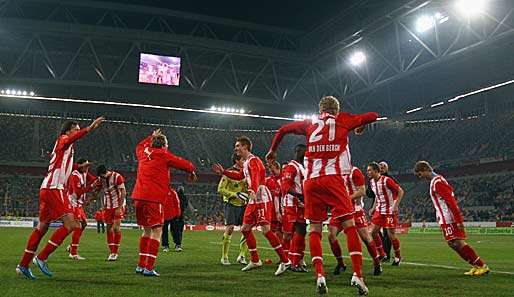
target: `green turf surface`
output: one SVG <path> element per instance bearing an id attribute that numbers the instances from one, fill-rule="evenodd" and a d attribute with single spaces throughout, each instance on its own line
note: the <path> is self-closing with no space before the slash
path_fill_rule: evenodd
<path id="1" fill-rule="evenodd" d="M 99 235 L 92 230 L 87 230 L 82 238 L 79 253 L 88 259 L 84 261 L 73 261 L 68 259 L 63 245 L 49 259 L 49 266 L 55 276 L 51 278 L 42 275 L 34 265 L 30 265 L 38 280 L 30 281 L 15 275 L 15 267 L 24 249 L 30 230 L 25 228 L 0 228 L 0 296 L 125 296 L 179 296 L 183 297 L 224 296 L 316 296 L 313 274 L 296 274 L 288 271 L 281 277 L 274 277 L 275 265 L 266 265 L 261 269 L 244 273 L 238 265 L 223 267 L 219 264 L 221 232 L 189 232 L 184 234 L 184 252 L 159 253 L 156 269 L 161 273 L 161 278 L 146 278 L 133 272 L 137 261 L 138 239 L 139 232 L 124 230 L 119 260 L 115 262 L 105 262 L 108 252 L 103 235 Z M 406 262 L 399 267 L 392 267 L 388 264 L 384 265 L 384 273 L 379 278 L 371 275 L 372 266 L 369 260 L 364 261 L 364 276 L 372 296 L 514 296 L 514 236 L 504 235 L 472 235 L 468 241 L 496 272 L 484 277 L 470 277 L 463 275 L 469 266 L 444 244 L 441 235 L 431 234 L 400 235 L 402 252 Z M 330 275 L 335 263 L 326 242 L 324 242 L 325 266 L 327 273 L 328 296 L 352 296 L 358 294 L 354 288 L 349 287 L 349 271 L 338 277 Z M 275 263 L 277 258 L 260 235 L 256 238 L 260 247 L 266 247 L 260 250 L 261 258 L 271 258 Z M 231 261 L 235 262 L 239 237 L 236 232 L 230 253 Z M 344 236 L 340 235 L 340 240 L 346 252 Z M 437 267 L 437 265 L 452 266 L 449 268 Z M 364 256 L 368 256 L 364 247 Z M 419 266 L 426 264 L 435 266 Z"/>

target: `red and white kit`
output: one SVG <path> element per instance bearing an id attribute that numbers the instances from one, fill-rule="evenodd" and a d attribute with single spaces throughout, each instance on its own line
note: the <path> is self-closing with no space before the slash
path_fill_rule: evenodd
<path id="1" fill-rule="evenodd" d="M 347 187 L 348 193 L 351 197 L 355 192 L 357 192 L 359 187 L 365 186 L 365 179 L 363 174 L 359 168 L 353 166 L 350 174 L 344 176 L 345 182 Z M 359 197 L 361 198 L 353 199 L 353 203 L 355 211 L 354 216 L 355 224 L 357 228 L 364 228 L 368 227 L 369 223 L 364 209 L 364 205 L 363 196 Z"/>
<path id="2" fill-rule="evenodd" d="M 86 198 L 86 194 L 92 191 L 92 184 L 96 179 L 96 177 L 86 172 L 82 173 L 81 174 L 78 170 L 74 170 L 71 175 L 68 181 L 68 195 L 70 204 L 73 209 L 74 216 L 76 220 L 81 221 L 85 221 L 87 218 L 83 208 Z"/>
<path id="3" fill-rule="evenodd" d="M 316 118 L 292 123 L 281 127 L 273 139 L 271 150 L 276 151 L 277 147 L 284 135 L 289 134 L 305 135 L 308 147 L 305 156 L 304 163 L 306 167 L 306 178 L 304 183 L 305 205 L 305 217 L 313 222 L 321 222 L 327 219 L 326 205 L 331 207 L 333 217 L 338 218 L 353 214 L 353 205 L 349 200 L 344 181 L 343 175 L 350 174 L 352 166 L 350 152 L 348 146 L 348 133 L 357 127 L 376 121 L 378 113 L 369 113 L 358 115 L 342 112 L 335 116 L 324 112 Z"/>
<path id="4" fill-rule="evenodd" d="M 67 182 L 72 172 L 73 164 L 73 158 L 74 152 L 73 143 L 88 133 L 87 127 L 69 135 L 60 135 L 57 140 L 54 146 L 51 154 L 51 158 L 47 173 L 40 188 L 40 208 L 39 219 L 43 222 L 51 222 L 60 219 L 65 215 L 74 212 L 70 206 L 67 191 Z"/>
<path id="5" fill-rule="evenodd" d="M 395 200 L 396 202 L 400 186 L 391 178 L 383 175 L 376 181 L 373 179 L 370 180 L 370 186 L 375 194 L 376 198 L 376 207 L 372 219 L 372 223 L 383 228 L 396 228 L 398 221 L 398 214 L 394 213 L 393 206 Z"/>
<path id="6" fill-rule="evenodd" d="M 435 175 L 432 179 L 430 185 L 430 194 L 436 213 L 437 222 L 439 223 L 444 236 L 447 241 L 450 241 L 456 239 L 465 239 L 466 235 L 464 230 L 456 227 L 457 224 L 463 222 L 463 218 L 454 195 L 453 189 L 443 176 L 439 175 Z"/>
<path id="7" fill-rule="evenodd" d="M 282 213 L 282 205 L 281 201 L 282 197 L 281 184 L 281 176 L 276 176 L 273 175 L 266 177 L 265 182 L 266 187 L 268 188 L 272 196 L 272 203 L 270 204 L 271 220 L 271 229 L 274 231 L 280 231 L 282 227 L 282 223 L 277 218 L 276 212 Z"/>
<path id="8" fill-rule="evenodd" d="M 115 171 L 111 171 L 112 173 L 106 180 L 102 187 L 103 193 L 104 217 L 106 224 L 111 225 L 113 224 L 114 220 L 123 220 L 124 216 L 126 202 L 121 198 L 121 189 L 125 189 L 125 180 L 123 176 Z M 122 212 L 116 215 L 115 211 L 118 207 L 122 207 Z"/>
<path id="9" fill-rule="evenodd" d="M 282 223 L 284 232 L 289 233 L 293 233 L 294 229 L 294 223 L 305 223 L 304 212 L 304 207 L 297 197 L 299 195 L 303 195 L 303 184 L 306 175 L 306 171 L 302 164 L 292 159 L 284 168 L 283 170 L 281 182 L 282 186 L 283 200 L 282 202 L 284 206 L 283 218 Z"/>

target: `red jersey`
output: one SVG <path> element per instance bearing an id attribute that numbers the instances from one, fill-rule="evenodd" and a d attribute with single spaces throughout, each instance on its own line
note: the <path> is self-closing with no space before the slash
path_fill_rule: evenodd
<path id="1" fill-rule="evenodd" d="M 256 200 L 251 199 L 248 204 L 263 203 L 272 201 L 271 194 L 265 184 L 266 170 L 262 162 L 259 158 L 251 154 L 245 161 L 242 170 L 238 172 L 230 170 L 225 170 L 223 174 L 230 178 L 237 180 L 245 179 L 249 189 L 256 193 Z"/>
<path id="2" fill-rule="evenodd" d="M 74 152 L 73 143 L 88 133 L 87 127 L 68 135 L 60 135 L 56 141 L 51 154 L 51 159 L 49 164 L 48 171 L 44 179 L 40 188 L 43 189 L 59 189 L 63 190 L 66 189 L 66 184 L 71 174 L 73 167 L 73 160 Z"/>
<path id="3" fill-rule="evenodd" d="M 265 182 L 266 187 L 268 188 L 272 196 L 274 209 L 277 205 L 279 207 L 278 211 L 281 212 L 281 206 L 282 208 L 281 201 L 280 201 L 282 196 L 281 185 L 281 176 L 276 176 L 273 175 L 266 177 Z"/>
<path id="4" fill-rule="evenodd" d="M 345 183 L 350 197 L 352 195 L 359 190 L 357 189 L 365 185 L 365 179 L 363 174 L 359 168 L 354 166 L 353 166 L 350 174 L 344 176 Z M 353 204 L 356 211 L 362 210 L 364 206 L 363 195 L 362 197 L 355 199 L 353 199 Z"/>
<path id="5" fill-rule="evenodd" d="M 458 207 L 457 202 L 454 195 L 453 189 L 443 176 L 434 174 L 430 184 L 430 193 L 431 197 L 436 213 L 436 217 L 439 224 L 444 224 L 463 223 L 463 217 Z"/>
<path id="6" fill-rule="evenodd" d="M 271 150 L 276 151 L 277 147 L 284 135 L 292 133 L 299 135 L 305 135 L 307 142 L 307 149 L 304 162 L 307 170 L 306 179 L 314 178 L 322 176 L 350 174 L 351 168 L 351 158 L 348 143 L 348 133 L 358 127 L 376 121 L 378 114 L 373 112 L 360 115 L 355 115 L 348 113 L 340 112 L 336 116 L 325 113 L 321 114 L 316 118 L 292 123 L 282 126 L 277 132 L 274 138 L 271 146 Z"/>
<path id="7" fill-rule="evenodd" d="M 379 213 L 385 215 L 393 215 L 393 202 L 397 199 L 398 193 L 400 186 L 391 178 L 383 175 L 376 181 L 373 179 L 370 180 L 370 186 L 375 194 L 375 198 L 377 202 L 375 210 Z"/>
<path id="8" fill-rule="evenodd" d="M 138 160 L 138 167 L 135 187 L 132 194 L 132 198 L 136 200 L 143 200 L 162 204 L 166 198 L 169 191 L 169 186 L 171 182 L 171 177 L 170 168 L 174 168 L 191 173 L 195 171 L 195 166 L 189 161 L 181 158 L 174 155 L 165 148 L 155 148 L 151 147 L 152 136 L 151 135 L 139 143 L 136 148 L 136 156 Z"/>
<path id="9" fill-rule="evenodd" d="M 103 204 L 106 209 L 114 209 L 120 207 L 126 206 L 126 201 L 122 199 L 121 194 L 121 190 L 126 188 L 124 184 L 125 180 L 123 176 L 117 172 L 111 171 L 112 173 L 106 180 L 102 186 L 103 194 Z"/>
<path id="10" fill-rule="evenodd" d="M 74 170 L 71 175 L 68 181 L 68 195 L 71 207 L 82 207 L 85 201 L 86 197 L 86 193 L 90 192 L 93 190 L 91 185 L 97 178 L 88 172 L 81 173 L 77 170 Z"/>
<path id="11" fill-rule="evenodd" d="M 299 202 L 297 197 L 291 194 L 290 195 L 290 190 L 296 194 L 303 195 L 303 182 L 305 178 L 306 174 L 304 167 L 300 163 L 295 160 L 291 160 L 283 169 L 281 184 L 282 184 L 283 202 L 284 207 L 297 207 Z"/>

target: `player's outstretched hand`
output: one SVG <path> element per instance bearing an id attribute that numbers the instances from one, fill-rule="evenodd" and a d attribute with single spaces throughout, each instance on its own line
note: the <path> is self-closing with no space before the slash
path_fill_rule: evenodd
<path id="1" fill-rule="evenodd" d="M 276 157 L 276 152 L 270 150 L 266 155 L 266 157 L 265 157 L 267 161 L 267 162 L 272 163 L 275 161 L 277 156 Z"/>
<path id="2" fill-rule="evenodd" d="M 154 130 L 152 134 L 153 137 L 157 136 L 162 134 L 162 132 L 160 128 L 155 130 Z"/>
<path id="3" fill-rule="evenodd" d="M 254 200 L 255 202 L 256 198 L 256 194 L 253 190 L 249 189 L 248 190 L 250 200 Z"/>
<path id="4" fill-rule="evenodd" d="M 105 119 L 106 118 L 102 116 L 100 117 L 99 117 L 92 122 L 89 127 L 89 130 L 93 130 L 97 128 Z"/>
<path id="5" fill-rule="evenodd" d="M 189 174 L 188 179 L 189 182 L 196 182 L 198 180 L 198 176 L 197 176 L 196 172 L 193 171 L 193 172 Z"/>
<path id="6" fill-rule="evenodd" d="M 360 126 L 354 129 L 354 133 L 357 135 L 362 135 L 364 134 L 365 126 L 363 125 L 364 126 Z"/>
<path id="7" fill-rule="evenodd" d="M 219 175 L 222 175 L 224 170 L 223 166 L 221 165 L 222 164 L 216 163 L 212 165 L 211 168 L 213 172 Z"/>

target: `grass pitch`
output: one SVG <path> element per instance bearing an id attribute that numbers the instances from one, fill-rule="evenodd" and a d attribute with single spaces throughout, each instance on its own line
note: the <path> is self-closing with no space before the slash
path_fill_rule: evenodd
<path id="1" fill-rule="evenodd" d="M 49 266 L 55 276 L 51 278 L 42 275 L 33 264 L 31 268 L 38 278 L 35 282 L 15 275 L 15 268 L 25 247 L 30 230 L 25 228 L 0 228 L 0 296 L 64 296 L 68 297 L 97 296 L 171 296 L 190 297 L 235 296 L 316 296 L 313 273 L 301 274 L 289 272 L 278 278 L 273 275 L 276 265 L 266 265 L 261 269 L 243 273 L 237 263 L 227 267 L 219 265 L 221 232 L 184 232 L 183 252 L 159 253 L 156 269 L 161 274 L 161 278 L 146 278 L 133 272 L 137 261 L 139 231 L 124 230 L 119 260 L 115 262 L 107 262 L 108 251 L 104 235 L 88 229 L 83 235 L 79 251 L 86 261 L 73 261 L 68 259 L 64 247 L 69 243 L 70 237 L 49 259 Z M 495 272 L 483 277 L 469 277 L 462 274 L 468 269 L 468 265 L 449 249 L 440 234 L 410 234 L 400 235 L 402 255 L 406 261 L 399 268 L 384 264 L 384 273 L 378 277 L 371 276 L 372 266 L 364 247 L 364 277 L 370 291 L 370 296 L 481 296 L 514 296 L 514 235 L 471 235 L 468 241 Z M 324 256 L 329 296 L 350 296 L 357 295 L 356 289 L 349 286 L 350 271 L 336 277 L 331 274 L 336 262 L 330 252 L 325 233 L 324 240 Z M 261 259 L 270 258 L 276 263 L 277 257 L 260 234 L 257 238 Z M 231 261 L 235 263 L 239 233 L 235 233 L 230 253 Z M 339 240 L 346 251 L 344 234 Z M 45 243 L 49 235 L 48 233 L 39 248 Z"/>

